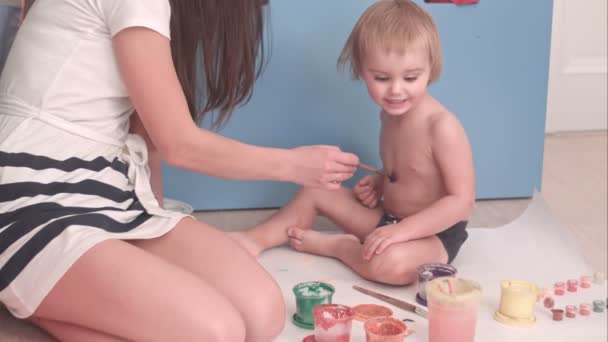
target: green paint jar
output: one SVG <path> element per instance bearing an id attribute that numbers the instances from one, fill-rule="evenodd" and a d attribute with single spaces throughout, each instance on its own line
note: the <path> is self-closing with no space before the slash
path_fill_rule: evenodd
<path id="1" fill-rule="evenodd" d="M 332 297 L 335 292 L 335 288 L 326 282 L 312 282 L 306 282 L 295 285 L 292 289 L 296 300 L 296 312 L 292 318 L 292 322 L 297 326 L 302 328 L 311 330 L 314 329 L 314 318 L 312 310 L 316 305 L 323 304 L 332 304 Z"/>

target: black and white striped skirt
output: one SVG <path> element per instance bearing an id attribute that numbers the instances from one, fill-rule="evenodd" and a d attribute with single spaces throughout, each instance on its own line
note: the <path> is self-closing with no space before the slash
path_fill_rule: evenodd
<path id="1" fill-rule="evenodd" d="M 146 146 L 140 137 L 132 135 L 122 139 L 96 139 L 81 130 L 77 133 L 67 131 L 37 119 L 0 115 L 0 300 L 16 317 L 23 318 L 32 315 L 40 303 L 61 277 L 80 256 L 99 242 L 109 239 L 142 239 L 158 237 L 169 231 L 186 215 L 161 209 L 150 188 Z"/>

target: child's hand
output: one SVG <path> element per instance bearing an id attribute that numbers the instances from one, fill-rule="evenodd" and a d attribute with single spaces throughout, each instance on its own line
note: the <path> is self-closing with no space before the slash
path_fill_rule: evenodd
<path id="1" fill-rule="evenodd" d="M 367 236 L 363 244 L 362 253 L 364 260 L 371 260 L 372 257 L 381 253 L 389 246 L 395 243 L 404 242 L 408 241 L 406 236 L 405 236 L 403 227 L 397 224 L 389 224 L 376 229 Z"/>
<path id="2" fill-rule="evenodd" d="M 356 197 L 363 205 L 369 208 L 375 208 L 378 204 L 380 198 L 380 194 L 378 190 L 378 176 L 367 175 L 360 180 L 356 185 L 353 190 Z"/>

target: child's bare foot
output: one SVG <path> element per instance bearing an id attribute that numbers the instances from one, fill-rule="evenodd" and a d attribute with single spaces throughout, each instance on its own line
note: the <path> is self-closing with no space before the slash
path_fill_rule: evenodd
<path id="1" fill-rule="evenodd" d="M 289 238 L 289 244 L 298 251 L 319 255 L 332 257 L 336 257 L 337 250 L 345 241 L 350 243 L 354 242 L 359 244 L 358 240 L 354 235 L 342 234 L 328 234 L 322 233 L 312 230 L 305 230 L 291 226 L 287 231 Z"/>
<path id="2" fill-rule="evenodd" d="M 242 247 L 250 254 L 256 258 L 257 258 L 263 249 L 255 240 L 251 238 L 244 232 L 232 232 L 227 235 L 236 242 Z"/>

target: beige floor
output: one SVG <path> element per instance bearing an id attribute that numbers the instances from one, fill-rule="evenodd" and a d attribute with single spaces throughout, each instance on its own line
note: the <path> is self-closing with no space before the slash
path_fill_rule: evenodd
<path id="1" fill-rule="evenodd" d="M 591 265 L 596 269 L 608 274 L 607 233 L 608 224 L 607 219 L 608 198 L 607 187 L 607 151 L 608 145 L 606 132 L 589 132 L 552 135 L 546 136 L 545 147 L 544 167 L 541 192 L 546 201 L 560 221 L 574 231 Z M 521 214 L 528 204 L 528 199 L 479 201 L 470 221 L 472 227 L 499 227 L 511 221 Z M 214 212 L 197 213 L 198 217 L 209 223 L 226 230 L 236 230 L 246 228 L 268 216 L 273 210 L 250 210 L 246 211 Z M 37 329 L 13 319 L 4 311 L 0 309 L 0 341 L 12 342 L 31 341 L 53 341 Z M 320 219 L 317 224 L 318 229 L 333 229 L 332 223 Z"/>

